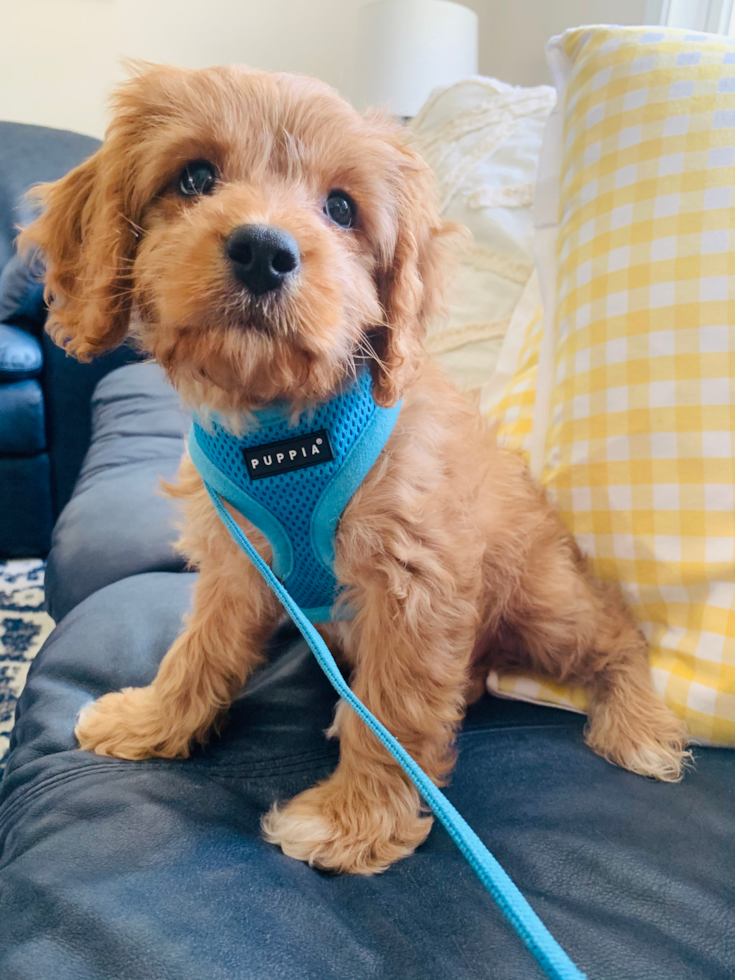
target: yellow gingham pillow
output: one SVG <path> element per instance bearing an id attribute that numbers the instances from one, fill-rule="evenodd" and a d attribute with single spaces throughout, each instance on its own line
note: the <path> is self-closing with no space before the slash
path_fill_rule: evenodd
<path id="1" fill-rule="evenodd" d="M 496 431 L 499 444 L 522 454 L 527 458 L 530 450 L 530 438 L 532 433 L 539 351 L 543 324 L 543 310 L 539 305 L 534 311 L 530 321 L 524 330 L 524 334 L 512 380 L 507 386 L 499 400 L 492 408 L 492 419 L 497 425 Z"/>
<path id="2" fill-rule="evenodd" d="M 551 58 L 559 77 L 563 126 L 557 243 L 557 309 L 550 326 L 556 329 L 549 367 L 554 374 L 541 479 L 600 576 L 619 579 L 650 644 L 654 683 L 699 743 L 735 744 L 735 412 L 733 393 L 735 382 L 735 199 L 735 43 L 725 38 L 672 30 L 594 28 L 571 31 L 552 42 Z M 583 695 L 526 679 L 490 677 L 489 686 L 500 693 L 584 708 Z M 503 432 L 512 440 L 528 440 L 528 417 L 519 412 L 517 433 L 502 401 Z"/>

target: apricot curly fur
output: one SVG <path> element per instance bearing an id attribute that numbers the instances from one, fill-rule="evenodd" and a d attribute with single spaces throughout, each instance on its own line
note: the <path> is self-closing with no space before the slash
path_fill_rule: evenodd
<path id="1" fill-rule="evenodd" d="M 377 401 L 386 406 L 404 398 L 398 422 L 385 450 L 343 513 L 336 540 L 336 573 L 356 614 L 352 622 L 322 627 L 340 649 L 355 692 L 395 735 L 437 784 L 446 783 L 455 760 L 454 738 L 468 699 L 482 692 L 487 671 L 527 667 L 557 680 L 585 685 L 591 698 L 587 743 L 605 759 L 644 775 L 677 781 L 687 757 L 685 730 L 652 689 L 645 642 L 615 585 L 596 580 L 571 536 L 517 457 L 501 450 L 478 416 L 425 358 L 423 342 L 427 321 L 442 309 L 446 243 L 457 230 L 441 221 L 431 172 L 412 145 L 405 129 L 376 112 L 362 117 L 326 85 L 303 77 L 225 67 L 191 71 L 141 64 L 113 98 L 113 116 L 103 148 L 68 176 L 35 192 L 45 210 L 24 232 L 24 248 L 40 248 L 46 260 L 50 334 L 71 353 L 84 360 L 121 342 L 129 330 L 164 369 L 185 400 L 198 409 L 220 411 L 236 429 L 251 409 L 280 397 L 300 408 L 333 394 L 365 355 L 371 360 Z M 76 732 L 81 748 L 123 758 L 184 757 L 219 724 L 262 654 L 282 610 L 219 520 L 188 455 L 183 456 L 178 484 L 167 488 L 185 507 L 180 549 L 200 572 L 192 612 L 150 687 L 108 694 L 81 712 Z M 411 783 L 355 715 L 340 705 L 330 734 L 340 737 L 341 759 L 332 777 L 264 816 L 263 833 L 288 854 L 320 867 L 364 874 L 377 873 L 418 846 L 432 826 Z M 252 298 L 230 272 L 223 244 L 234 228 L 245 223 L 281 226 L 297 239 L 302 261 L 296 281 L 278 293 Z M 176 194 L 176 178 L 187 161 L 204 158 L 215 164 L 219 179 L 213 194 L 193 199 Z M 338 187 L 357 201 L 358 221 L 349 232 L 330 223 L 323 213 L 324 197 Z M 266 560 L 271 556 L 266 540 L 233 511 Z"/>

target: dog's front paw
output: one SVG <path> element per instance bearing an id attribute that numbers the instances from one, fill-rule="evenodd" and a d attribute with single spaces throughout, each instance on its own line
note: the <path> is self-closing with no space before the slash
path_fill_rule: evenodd
<path id="1" fill-rule="evenodd" d="M 333 778 L 300 794 L 283 807 L 276 805 L 262 818 L 261 825 L 266 840 L 280 846 L 286 855 L 326 870 L 367 875 L 383 872 L 394 862 L 410 854 L 427 837 L 433 822 L 432 817 L 419 816 L 419 799 L 413 788 L 402 786 L 394 799 L 372 798 L 359 787 L 341 785 Z"/>
<path id="2" fill-rule="evenodd" d="M 108 694 L 88 705 L 80 711 L 75 732 L 80 748 L 102 755 L 131 760 L 139 760 L 157 756 L 167 758 L 186 758 L 189 753 L 189 737 L 173 729 L 169 721 L 168 726 L 154 689 L 150 686 L 142 688 L 128 688 L 118 692 Z"/>

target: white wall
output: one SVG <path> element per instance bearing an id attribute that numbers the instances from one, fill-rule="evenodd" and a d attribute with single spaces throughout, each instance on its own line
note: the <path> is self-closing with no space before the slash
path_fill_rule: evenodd
<path id="1" fill-rule="evenodd" d="M 319 76 L 349 96 L 358 12 L 365 0 L 0 0 L 0 119 L 41 124 L 102 136 L 105 124 L 105 98 L 115 81 L 123 77 L 119 59 L 126 56 L 196 67 L 210 64 L 239 62 L 258 67 L 297 71 Z M 480 16 L 480 71 L 519 84 L 536 84 L 548 80 L 543 51 L 545 39 L 571 25 L 615 20 L 620 23 L 642 22 L 647 0 L 465 0 Z"/>
<path id="2" fill-rule="evenodd" d="M 115 0 L 0 0 L 0 119 L 68 128 L 98 136 L 104 127 L 102 101 L 117 75 L 116 54 L 112 29 Z"/>
<path id="3" fill-rule="evenodd" d="M 480 66 L 483 73 L 492 75 L 513 84 L 532 85 L 551 82 L 546 65 L 544 51 L 546 40 L 568 28 L 585 24 L 613 23 L 626 25 L 646 23 L 647 0 L 498 0 L 487 2 L 480 0 L 462 0 L 480 14 Z"/>
<path id="4" fill-rule="evenodd" d="M 238 62 L 258 67 L 297 71 L 316 75 L 344 91 L 349 84 L 358 10 L 365 0 L 0 0 L 0 119 L 41 124 L 101 136 L 106 122 L 104 100 L 115 81 L 125 77 L 119 61 L 124 56 L 193 67 Z"/>

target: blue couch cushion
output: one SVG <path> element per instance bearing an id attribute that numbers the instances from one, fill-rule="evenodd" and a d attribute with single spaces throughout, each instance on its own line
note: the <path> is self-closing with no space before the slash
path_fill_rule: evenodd
<path id="1" fill-rule="evenodd" d="M 40 385 L 36 380 L 26 380 L 8 384 L 0 384 L 0 455 L 12 454 L 17 455 L 35 455 L 45 450 L 46 443 L 43 396 Z"/>
<path id="2" fill-rule="evenodd" d="M 73 750 L 75 714 L 92 698 L 121 686 L 146 684 L 181 627 L 194 575 L 153 573 L 121 580 L 86 599 L 56 629 L 32 666 L 20 705 L 5 779 L 0 788 L 0 977 L 16 980 L 346 980 L 540 980 L 541 973 L 440 826 L 416 853 L 376 878 L 326 875 L 288 858 L 260 838 L 258 818 L 271 803 L 309 787 L 335 767 L 338 747 L 322 734 L 332 715 L 334 695 L 305 645 L 288 626 L 271 643 L 269 662 L 250 680 L 221 737 L 186 761 L 123 762 Z M 583 719 L 572 713 L 485 698 L 471 708 L 459 742 L 459 764 L 447 793 L 510 873 L 543 919 L 591 980 L 731 980 L 735 953 L 735 754 L 725 750 L 697 750 L 695 768 L 680 785 L 656 784 L 605 763 L 583 744 Z"/>
<path id="3" fill-rule="evenodd" d="M 43 358 L 41 346 L 36 338 L 32 336 L 25 331 L 0 322 L 0 383 L 26 380 L 38 376 L 41 372 Z"/>
<path id="4" fill-rule="evenodd" d="M 180 515 L 172 502 L 160 495 L 159 478 L 174 479 L 184 448 L 184 439 L 191 417 L 181 406 L 179 398 L 155 364 L 133 364 L 118 369 L 105 376 L 95 390 L 92 400 L 93 429 L 92 442 L 72 497 L 56 523 L 46 575 L 47 609 L 58 622 L 77 604 L 98 589 L 127 576 L 141 572 L 182 570 L 184 562 L 173 545 L 178 535 L 174 524 Z"/>
<path id="5" fill-rule="evenodd" d="M 126 344 L 90 363 L 84 364 L 78 362 L 55 344 L 45 332 L 41 337 L 44 359 L 42 380 L 44 392 L 51 461 L 51 485 L 53 512 L 55 520 L 71 496 L 90 442 L 92 423 L 91 397 L 97 383 L 109 372 L 127 363 L 140 360 L 141 356 L 132 346 Z"/>

